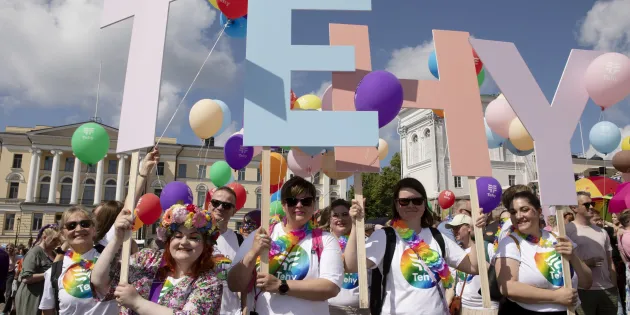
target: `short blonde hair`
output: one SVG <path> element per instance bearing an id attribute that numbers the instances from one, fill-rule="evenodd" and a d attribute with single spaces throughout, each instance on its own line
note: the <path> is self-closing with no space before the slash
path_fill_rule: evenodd
<path id="1" fill-rule="evenodd" d="M 81 213 L 87 218 L 92 221 L 93 225 L 95 225 L 94 219 L 92 213 L 80 206 L 71 206 L 71 207 L 67 209 L 63 212 L 60 224 L 60 228 L 63 229 L 71 216 L 76 213 Z"/>

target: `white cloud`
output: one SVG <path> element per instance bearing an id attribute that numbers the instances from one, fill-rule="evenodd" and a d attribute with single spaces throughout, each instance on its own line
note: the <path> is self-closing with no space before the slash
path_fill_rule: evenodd
<path id="1" fill-rule="evenodd" d="M 593 6 L 581 23 L 578 38 L 579 42 L 583 45 L 593 47 L 598 50 L 613 51 L 624 53 L 630 55 L 630 20 L 627 13 L 630 12 L 630 1 L 626 0 L 612 0 L 610 1 L 597 1 Z"/>
<path id="2" fill-rule="evenodd" d="M 326 81 L 322 82 L 318 90 L 314 91 L 312 91 L 308 94 L 313 94 L 321 98 L 326 90 L 331 86 L 332 82 L 333 81 Z"/>
<path id="3" fill-rule="evenodd" d="M 237 123 L 236 121 L 232 121 L 228 127 L 222 133 L 215 137 L 215 146 L 219 146 L 220 147 L 224 146 L 226 142 L 232 134 L 233 135 L 236 131 L 237 133 Z"/>
<path id="4" fill-rule="evenodd" d="M 593 158 L 594 156 L 598 156 L 604 159 L 605 160 L 612 160 L 613 156 L 618 152 L 621 151 L 621 145 L 614 151 L 605 156 L 594 149 L 592 145 L 589 145 L 589 147 L 586 153 L 587 158 Z M 622 139 L 626 137 L 630 136 L 630 125 L 626 125 L 625 127 L 621 128 L 620 129 L 622 137 Z M 584 131 L 584 137 L 588 137 L 588 131 Z"/>
<path id="5" fill-rule="evenodd" d="M 391 59 L 387 62 L 386 70 L 392 73 L 402 79 L 413 79 L 422 80 L 435 79 L 428 69 L 428 60 L 429 56 L 434 49 L 434 41 L 425 42 L 418 46 L 414 47 L 406 47 L 394 50 Z"/>
<path id="6" fill-rule="evenodd" d="M 17 107 L 64 107 L 90 112 L 94 110 L 100 62 L 102 62 L 99 102 L 99 116 L 104 118 L 104 123 L 118 125 L 130 38 L 133 18 L 100 30 L 100 23 L 103 0 L 3 0 L 0 4 L 0 42 L 7 43 L 0 52 L 0 96 L 0 106 L 7 110 Z M 214 42 L 217 34 L 207 37 L 206 30 L 217 18 L 217 11 L 209 8 L 205 1 L 182 0 L 171 3 L 164 58 L 158 132 L 170 118 L 183 93 L 187 89 Z M 196 88 L 203 87 L 227 88 L 234 79 L 238 70 L 227 43 L 223 39 L 216 48 L 195 85 Z M 178 127 L 184 120 L 178 114 L 172 125 L 173 130 L 176 134 Z M 195 99 L 185 103 L 195 103 Z"/>

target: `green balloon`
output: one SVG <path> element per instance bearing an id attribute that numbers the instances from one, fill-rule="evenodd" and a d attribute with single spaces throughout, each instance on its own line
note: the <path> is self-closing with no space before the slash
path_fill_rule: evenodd
<path id="1" fill-rule="evenodd" d="M 282 206 L 281 201 L 277 200 L 270 204 L 270 216 L 279 215 L 280 217 L 284 217 L 285 215 L 285 213 Z"/>
<path id="2" fill-rule="evenodd" d="M 286 151 L 290 151 L 291 149 L 291 147 L 289 146 L 283 146 L 282 149 Z"/>
<path id="3" fill-rule="evenodd" d="M 477 77 L 478 81 L 479 88 L 482 85 L 485 80 L 485 68 L 482 68 L 482 69 L 478 75 Z"/>
<path id="4" fill-rule="evenodd" d="M 110 145 L 110 139 L 106 130 L 101 125 L 91 122 L 90 123 L 86 123 L 77 128 L 74 133 L 71 140 L 71 145 L 74 155 L 82 162 L 89 165 L 92 165 L 97 163 L 107 155 Z"/>
<path id="5" fill-rule="evenodd" d="M 232 174 L 232 170 L 230 166 L 224 161 L 219 161 L 211 164 L 209 176 L 212 183 L 217 187 L 221 187 L 225 185 L 230 181 Z"/>

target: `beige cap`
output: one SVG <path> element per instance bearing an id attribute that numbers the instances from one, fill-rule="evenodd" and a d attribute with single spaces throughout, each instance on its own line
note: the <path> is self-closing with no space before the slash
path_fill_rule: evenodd
<path id="1" fill-rule="evenodd" d="M 448 223 L 446 224 L 446 228 L 451 229 L 455 227 L 459 226 L 463 224 L 467 224 L 471 226 L 472 226 L 472 220 L 470 216 L 463 214 L 458 214 Z"/>

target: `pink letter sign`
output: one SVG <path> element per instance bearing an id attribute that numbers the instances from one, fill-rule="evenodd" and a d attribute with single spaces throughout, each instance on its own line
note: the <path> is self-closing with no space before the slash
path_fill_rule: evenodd
<path id="1" fill-rule="evenodd" d="M 155 142 L 155 133 L 157 118 L 161 79 L 164 47 L 170 2 L 176 0 L 105 0 L 103 9 L 102 24 L 103 28 L 134 16 L 134 21 L 129 52 L 120 120 L 117 153 L 153 146 Z"/>
<path id="2" fill-rule="evenodd" d="M 452 31 L 434 30 L 433 32 L 440 76 L 440 81 L 424 80 L 400 80 L 403 85 L 405 94 L 403 107 L 407 108 L 430 109 L 443 109 L 445 113 L 445 118 L 452 174 L 456 176 L 492 176 L 484 123 L 481 99 L 478 86 L 472 49 L 468 41 L 469 33 Z"/>
<path id="3" fill-rule="evenodd" d="M 355 91 L 360 81 L 372 70 L 368 26 L 362 25 L 357 25 L 335 24 L 331 23 L 329 27 L 330 41 L 331 46 L 355 46 L 355 63 L 356 71 L 352 72 L 332 72 L 332 102 L 334 111 L 355 111 L 354 100 Z M 335 147 L 334 150 L 337 170 L 345 172 L 380 172 L 380 164 L 376 146 L 371 147 Z"/>
<path id="4" fill-rule="evenodd" d="M 580 50 L 572 50 L 551 105 L 539 87 L 522 57 L 513 43 L 473 39 L 470 42 L 517 115 L 534 140 L 537 167 L 539 176 L 541 203 L 548 205 L 576 205 L 577 203 L 571 157 L 570 142 L 573 133 L 589 98 L 583 83 L 584 74 L 589 64 L 604 52 Z"/>

